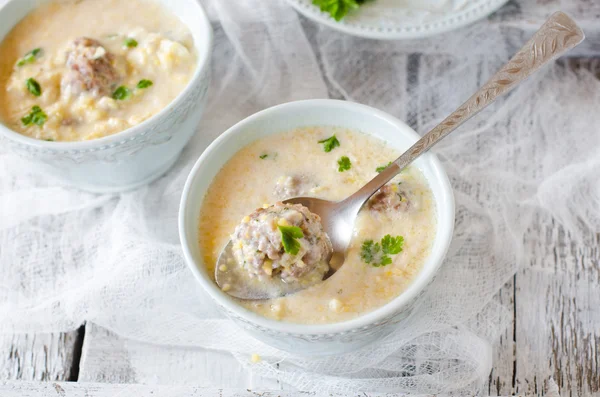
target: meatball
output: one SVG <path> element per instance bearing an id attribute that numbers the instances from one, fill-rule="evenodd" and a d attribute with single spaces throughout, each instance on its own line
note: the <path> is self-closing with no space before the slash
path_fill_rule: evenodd
<path id="1" fill-rule="evenodd" d="M 279 276 L 285 282 L 301 281 L 308 278 L 312 279 L 316 276 L 320 281 L 329 268 L 327 261 L 332 251 L 332 247 L 328 237 L 324 231 L 319 216 L 310 212 L 307 207 L 297 204 L 288 204 L 278 203 L 270 207 L 258 209 L 244 218 L 241 224 L 237 226 L 232 237 L 234 255 L 240 266 L 244 267 L 252 276 L 263 277 Z M 281 228 L 295 226 L 301 228 L 303 236 L 294 238 L 299 244 L 298 252 L 294 254 L 285 250 L 282 239 L 284 232 Z"/>
<path id="2" fill-rule="evenodd" d="M 275 197 L 281 200 L 296 197 L 307 194 L 310 189 L 310 183 L 308 177 L 301 175 L 303 176 L 283 176 L 278 179 L 275 186 L 273 193 Z"/>
<path id="3" fill-rule="evenodd" d="M 371 210 L 381 212 L 393 210 L 400 211 L 409 211 L 411 203 L 407 196 L 406 192 L 401 190 L 401 184 L 392 183 L 384 186 L 370 198 L 367 204 L 367 208 Z"/>
<path id="4" fill-rule="evenodd" d="M 120 76 L 113 65 L 115 57 L 103 47 L 99 41 L 90 38 L 82 37 L 73 41 L 68 50 L 66 64 L 68 71 L 64 76 L 61 83 L 62 90 L 76 95 L 85 92 L 89 92 L 93 95 L 100 96 L 110 95 L 117 86 L 120 80 Z"/>

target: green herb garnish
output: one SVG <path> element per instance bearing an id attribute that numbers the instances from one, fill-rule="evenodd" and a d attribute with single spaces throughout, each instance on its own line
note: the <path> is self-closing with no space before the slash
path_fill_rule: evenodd
<path id="1" fill-rule="evenodd" d="M 268 157 L 268 154 L 263 154 L 259 156 L 260 159 L 264 159 Z"/>
<path id="2" fill-rule="evenodd" d="M 144 89 L 149 87 L 153 85 L 153 83 L 151 80 L 143 79 L 138 82 L 136 87 L 139 89 Z"/>
<path id="3" fill-rule="evenodd" d="M 331 152 L 331 150 L 335 148 L 340 146 L 340 142 L 338 140 L 335 135 L 334 135 L 329 138 L 322 140 L 318 141 L 318 143 L 322 143 L 323 144 L 323 148 L 325 152 Z"/>
<path id="4" fill-rule="evenodd" d="M 41 55 L 41 48 L 35 48 L 27 53 L 21 58 L 17 61 L 16 65 L 19 67 L 23 66 L 26 64 L 33 63 L 37 59 L 38 55 Z"/>
<path id="5" fill-rule="evenodd" d="M 123 42 L 124 46 L 129 47 L 127 48 L 132 48 L 137 47 L 138 43 L 135 39 L 131 38 L 126 38 Z"/>
<path id="6" fill-rule="evenodd" d="M 281 235 L 283 247 L 285 252 L 293 255 L 297 255 L 300 248 L 300 243 L 296 240 L 305 236 L 301 228 L 296 226 L 285 226 L 277 225 Z"/>
<path id="7" fill-rule="evenodd" d="M 395 255 L 401 252 L 403 249 L 404 238 L 401 236 L 393 237 L 388 234 L 382 238 L 381 243 L 382 249 L 385 254 L 391 255 Z"/>
<path id="8" fill-rule="evenodd" d="M 39 106 L 35 105 L 32 108 L 29 114 L 20 119 L 25 127 L 26 126 L 33 124 L 40 126 L 44 124 L 47 119 L 47 116 L 42 110 Z"/>
<path id="9" fill-rule="evenodd" d="M 381 249 L 380 245 L 372 240 L 367 240 L 363 242 L 361 249 L 361 257 L 365 263 L 370 264 L 373 260 L 375 256 L 379 253 Z"/>
<path id="10" fill-rule="evenodd" d="M 55 140 L 51 138 L 47 138 L 47 139 L 44 140 L 46 141 L 53 141 Z"/>
<path id="11" fill-rule="evenodd" d="M 124 100 L 128 99 L 131 95 L 131 90 L 124 86 L 120 86 L 113 92 L 112 97 L 113 99 L 118 100 Z"/>
<path id="12" fill-rule="evenodd" d="M 33 78 L 30 78 L 26 80 L 26 84 L 27 88 L 32 95 L 39 97 L 41 94 L 41 88 L 39 83 Z"/>
<path id="13" fill-rule="evenodd" d="M 389 162 L 389 163 L 383 166 L 378 167 L 376 168 L 376 172 L 380 173 L 381 172 L 391 165 L 392 163 L 393 162 Z"/>
<path id="14" fill-rule="evenodd" d="M 319 7 L 322 12 L 326 12 L 330 14 L 336 21 L 342 20 L 350 10 L 357 9 L 361 5 L 368 0 L 313 0 L 313 4 Z"/>
<path id="15" fill-rule="evenodd" d="M 361 249 L 361 257 L 364 262 L 375 267 L 380 267 L 388 265 L 392 263 L 391 255 L 399 254 L 403 249 L 404 238 L 401 236 L 393 237 L 388 234 L 381 239 L 381 243 L 376 243 L 372 240 L 368 240 L 363 243 Z"/>
<path id="16" fill-rule="evenodd" d="M 339 172 L 343 172 L 350 169 L 351 167 L 351 163 L 350 159 L 346 156 L 342 156 L 338 161 L 338 170 Z"/>

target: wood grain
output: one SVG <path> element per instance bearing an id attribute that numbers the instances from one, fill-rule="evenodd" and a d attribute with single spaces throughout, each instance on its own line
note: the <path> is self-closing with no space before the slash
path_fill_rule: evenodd
<path id="1" fill-rule="evenodd" d="M 89 383 L 66 383 L 50 382 L 42 383 L 20 382 L 0 382 L 0 397 L 34 397 L 45 396 L 68 397 L 113 397 L 117 396 L 154 397 L 211 397 L 215 396 L 224 397 L 313 397 L 318 395 L 314 393 L 276 390 L 231 389 L 209 388 L 194 386 L 162 386 L 140 385 L 124 385 Z M 394 394 L 361 393 L 356 396 L 365 397 L 394 397 Z M 348 395 L 334 394 L 328 394 L 329 397 L 343 397 Z"/>
<path id="2" fill-rule="evenodd" d="M 536 224 L 542 239 L 528 242 L 533 252 L 531 265 L 518 273 L 516 286 L 517 300 L 516 342 L 517 346 L 517 378 L 515 392 L 541 394 L 547 389 L 549 379 L 553 377 L 562 396 L 586 396 L 600 393 L 600 271 L 600 237 L 591 239 L 593 246 L 578 246 L 561 226 L 549 218 L 538 217 Z"/>
<path id="3" fill-rule="evenodd" d="M 490 373 L 487 384 L 482 391 L 491 396 L 503 396 L 512 394 L 514 378 L 514 372 L 516 356 L 516 346 L 514 340 L 515 333 L 514 326 L 514 316 L 515 312 L 514 307 L 515 303 L 514 278 L 507 282 L 494 298 L 495 302 L 508 309 L 513 316 L 513 323 L 502 333 L 498 342 L 494 347 L 493 369 Z"/>
<path id="4" fill-rule="evenodd" d="M 81 345 L 82 331 L 77 330 L 69 333 L 38 334 L 0 335 L 0 380 L 48 381 L 54 381 L 77 380 L 80 351 Z"/>

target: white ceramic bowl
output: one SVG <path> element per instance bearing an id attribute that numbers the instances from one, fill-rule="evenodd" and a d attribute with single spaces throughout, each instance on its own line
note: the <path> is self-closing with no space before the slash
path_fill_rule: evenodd
<path id="1" fill-rule="evenodd" d="M 28 137 L 11 130 L 0 122 L 0 145 L 43 167 L 47 171 L 66 180 L 70 184 L 81 189 L 97 192 L 117 192 L 135 188 L 150 182 L 163 174 L 174 164 L 182 150 L 196 130 L 204 109 L 210 78 L 210 58 L 212 43 L 212 31 L 209 20 L 196 0 L 161 0 L 162 4 L 180 18 L 191 31 L 198 58 L 198 65 L 190 82 L 182 92 L 162 111 L 140 124 L 115 134 L 94 140 L 77 142 L 49 142 Z M 0 41 L 25 16 L 40 4 L 40 0 L 11 0 L 0 9 Z"/>
<path id="2" fill-rule="evenodd" d="M 312 0 L 286 0 L 299 12 L 308 18 L 334 29 L 355 36 L 373 39 L 389 40 L 422 38 L 444 33 L 463 27 L 485 17 L 494 12 L 509 0 L 470 0 L 457 9 L 447 9 L 443 5 L 440 10 L 435 5 L 412 2 L 408 3 L 387 1 L 372 2 L 351 13 L 340 21 L 336 21 L 327 13 L 320 11 L 319 7 L 314 5 Z"/>
<path id="3" fill-rule="evenodd" d="M 294 324 L 267 319 L 244 308 L 217 287 L 206 270 L 199 247 L 199 218 L 202 201 L 213 179 L 226 162 L 245 146 L 260 138 L 304 126 L 327 125 L 356 129 L 384 140 L 401 151 L 409 148 L 419 137 L 412 129 L 402 122 L 385 113 L 367 106 L 349 102 L 333 100 L 306 100 L 279 105 L 252 115 L 229 129 L 211 144 L 201 156 L 191 171 L 183 191 L 179 216 L 179 231 L 185 257 L 190 268 L 200 284 L 227 315 L 254 337 L 277 348 L 299 354 L 310 355 L 333 354 L 353 350 L 388 334 L 411 313 L 418 299 L 432 281 L 444 258 L 451 241 L 454 222 L 454 199 L 449 181 L 440 163 L 433 154 L 424 154 L 414 163 L 424 174 L 433 192 L 437 213 L 437 231 L 431 253 L 420 272 L 407 290 L 386 305 L 352 320 L 333 324 L 313 325 Z"/>

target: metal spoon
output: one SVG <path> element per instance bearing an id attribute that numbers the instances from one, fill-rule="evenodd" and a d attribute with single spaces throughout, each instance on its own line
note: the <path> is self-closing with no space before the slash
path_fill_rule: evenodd
<path id="1" fill-rule="evenodd" d="M 370 197 L 408 165 L 469 119 L 500 97 L 507 93 L 532 74 L 545 65 L 582 42 L 585 36 L 583 32 L 571 18 L 562 12 L 553 14 L 511 60 L 506 64 L 481 88 L 454 112 L 424 136 L 383 171 L 351 196 L 339 202 L 335 202 L 309 197 L 300 197 L 287 200 L 284 202 L 304 205 L 312 212 L 318 214 L 333 246 L 332 269 L 325 279 L 337 270 L 335 263 L 342 264 L 351 239 L 354 225 L 358 212 Z M 231 240 L 221 252 L 215 272 L 216 283 L 228 294 L 241 299 L 268 299 L 290 294 L 307 287 L 296 283 L 285 283 L 280 278 L 274 277 L 265 282 L 248 276 L 247 272 L 238 266 L 231 254 Z"/>

